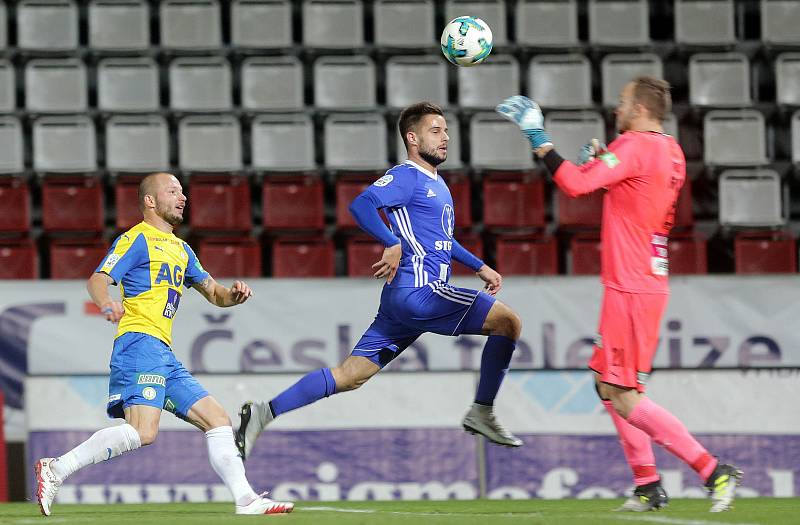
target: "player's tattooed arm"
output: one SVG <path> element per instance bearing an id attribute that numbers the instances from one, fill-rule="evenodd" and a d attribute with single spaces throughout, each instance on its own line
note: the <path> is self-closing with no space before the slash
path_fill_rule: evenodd
<path id="1" fill-rule="evenodd" d="M 230 289 L 216 282 L 211 276 L 208 276 L 201 281 L 193 285 L 209 302 L 220 307 L 228 307 L 243 303 L 254 294 L 247 284 L 242 281 L 235 281 Z"/>

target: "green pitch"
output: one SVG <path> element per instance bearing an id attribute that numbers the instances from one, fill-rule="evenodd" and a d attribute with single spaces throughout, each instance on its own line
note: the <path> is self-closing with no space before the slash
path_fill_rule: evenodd
<path id="1" fill-rule="evenodd" d="M 42 517 L 36 504 L 0 504 L 0 524 L 102 524 L 161 525 L 242 523 L 257 520 L 277 521 L 286 525 L 346 525 L 369 524 L 392 525 L 432 524 L 457 525 L 551 524 L 566 525 L 625 524 L 712 525 L 733 523 L 767 525 L 800 523 L 800 498 L 784 499 L 757 498 L 737 500 L 735 510 L 726 513 L 712 514 L 708 512 L 709 502 L 704 500 L 673 500 L 669 508 L 645 514 L 618 513 L 610 512 L 623 500 L 516 500 L 368 502 L 300 502 L 292 514 L 272 516 L 235 516 L 231 504 L 212 503 L 101 505 L 55 505 L 53 516 Z"/>

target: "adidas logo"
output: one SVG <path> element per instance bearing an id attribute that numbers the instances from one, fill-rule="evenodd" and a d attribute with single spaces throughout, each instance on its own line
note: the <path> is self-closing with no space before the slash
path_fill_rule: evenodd
<path id="1" fill-rule="evenodd" d="M 431 188 L 428 188 L 427 197 L 435 197 L 436 195 Z"/>

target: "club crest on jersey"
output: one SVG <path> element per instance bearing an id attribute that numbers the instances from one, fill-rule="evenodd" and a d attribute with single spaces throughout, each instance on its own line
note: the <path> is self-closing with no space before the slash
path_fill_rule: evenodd
<path id="1" fill-rule="evenodd" d="M 450 238 L 454 237 L 453 236 L 454 230 L 454 211 L 452 207 L 448 203 L 443 208 L 441 220 L 443 232 Z"/>
<path id="2" fill-rule="evenodd" d="M 613 152 L 607 151 L 597 157 L 603 162 L 604 162 L 609 169 L 612 169 L 619 165 L 621 161 L 618 158 Z"/>
<path id="3" fill-rule="evenodd" d="M 383 187 L 387 185 L 393 181 L 393 175 L 389 174 L 386 174 L 373 183 L 375 184 L 374 185 L 379 187 Z"/>

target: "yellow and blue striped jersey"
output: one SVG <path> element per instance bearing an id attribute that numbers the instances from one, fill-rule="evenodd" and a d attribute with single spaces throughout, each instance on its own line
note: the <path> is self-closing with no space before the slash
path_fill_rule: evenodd
<path id="1" fill-rule="evenodd" d="M 209 276 L 188 244 L 171 233 L 163 232 L 145 222 L 141 222 L 117 238 L 96 271 L 108 274 L 120 286 L 125 312 L 118 326 L 117 337 L 129 332 L 138 332 L 151 335 L 171 345 L 173 319 L 177 311 L 182 293 L 182 285 L 189 287 Z"/>

